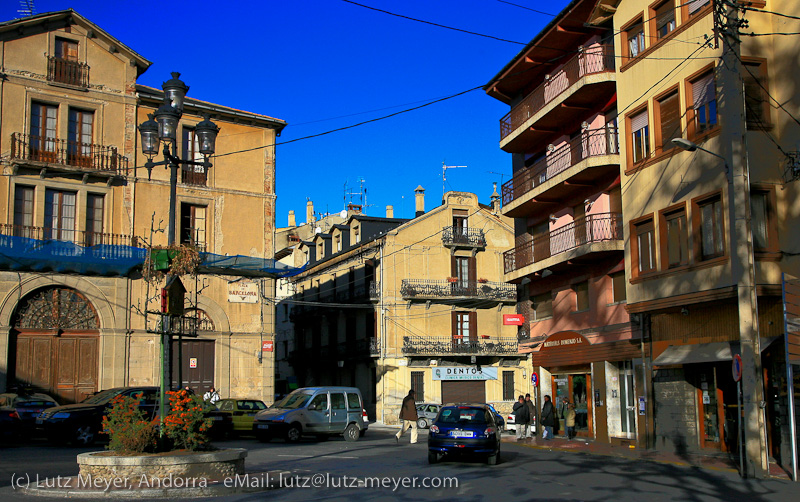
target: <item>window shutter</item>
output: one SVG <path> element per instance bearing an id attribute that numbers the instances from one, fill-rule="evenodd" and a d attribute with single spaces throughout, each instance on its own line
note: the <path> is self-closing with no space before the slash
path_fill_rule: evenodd
<path id="1" fill-rule="evenodd" d="M 468 261 L 468 278 L 470 282 L 474 285 L 477 280 L 477 274 L 476 257 L 470 257 Z"/>
<path id="2" fill-rule="evenodd" d="M 662 148 L 666 150 L 673 147 L 671 139 L 681 137 L 680 116 L 680 111 L 678 93 L 676 92 L 658 102 L 661 122 L 661 128 Z"/>
<path id="3" fill-rule="evenodd" d="M 450 277 L 457 277 L 457 260 L 455 256 L 451 256 L 451 272 Z"/>
<path id="4" fill-rule="evenodd" d="M 634 132 L 638 131 L 646 127 L 648 124 L 647 110 L 643 110 L 643 111 L 631 117 L 630 121 L 631 125 L 631 131 Z"/>
<path id="5" fill-rule="evenodd" d="M 691 83 L 692 85 L 693 100 L 695 108 L 715 99 L 715 93 L 713 73 L 710 73 Z"/>
<path id="6" fill-rule="evenodd" d="M 698 11 L 710 1 L 708 0 L 691 0 L 691 1 L 688 6 L 688 9 L 690 16 Z"/>
<path id="7" fill-rule="evenodd" d="M 458 312 L 452 312 L 451 315 L 451 336 L 454 340 L 457 334 L 457 327 L 459 319 L 458 318 Z"/>
<path id="8" fill-rule="evenodd" d="M 468 318 L 469 322 L 469 337 L 470 341 L 477 341 L 477 312 L 469 312 Z"/>

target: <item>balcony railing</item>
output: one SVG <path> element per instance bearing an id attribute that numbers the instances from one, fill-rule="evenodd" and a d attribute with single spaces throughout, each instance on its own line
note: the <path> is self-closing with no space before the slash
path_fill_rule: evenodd
<path id="1" fill-rule="evenodd" d="M 503 204 L 505 205 L 552 179 L 569 168 L 590 157 L 618 154 L 619 153 L 616 127 L 607 126 L 599 129 L 588 130 L 580 136 L 575 138 L 532 165 L 515 173 L 512 179 L 502 185 Z"/>
<path id="2" fill-rule="evenodd" d="M 494 282 L 466 281 L 457 280 L 453 282 L 446 280 L 406 279 L 401 282 L 401 294 L 404 299 L 450 299 L 457 298 L 484 299 L 500 301 L 516 301 L 516 288 L 510 284 Z"/>
<path id="3" fill-rule="evenodd" d="M 614 71 L 614 49 L 612 45 L 598 45 L 586 49 L 568 61 L 520 102 L 504 117 L 500 121 L 501 140 L 505 138 L 538 112 L 546 105 L 557 98 L 581 78 L 588 75 Z"/>
<path id="4" fill-rule="evenodd" d="M 201 172 L 197 172 L 192 169 L 181 169 L 181 183 L 192 185 L 201 186 L 207 186 L 207 176 L 205 171 Z"/>
<path id="5" fill-rule="evenodd" d="M 57 164 L 91 170 L 123 175 L 128 171 L 128 159 L 118 153 L 116 148 L 105 146 L 31 135 L 20 133 L 13 133 L 11 139 L 11 159 Z"/>
<path id="6" fill-rule="evenodd" d="M 380 290 L 375 282 L 372 282 L 369 287 L 369 297 L 371 301 L 379 301 L 380 299 Z"/>
<path id="7" fill-rule="evenodd" d="M 600 213 L 585 216 L 550 232 L 533 236 L 527 235 L 518 238 L 515 248 L 504 253 L 504 269 L 506 274 L 575 248 L 585 244 L 606 241 L 619 240 L 623 239 L 622 224 L 622 215 L 618 213 Z"/>
<path id="8" fill-rule="evenodd" d="M 485 235 L 482 229 L 476 228 L 450 226 L 443 229 L 442 234 L 442 241 L 445 246 L 482 247 L 486 247 Z"/>
<path id="9" fill-rule="evenodd" d="M 429 356 L 466 354 L 473 355 L 484 355 L 513 354 L 518 352 L 518 341 L 516 337 L 481 337 L 473 339 L 466 337 L 461 338 L 451 337 L 408 336 L 403 338 L 402 353 L 410 355 L 425 355 Z"/>
<path id="10" fill-rule="evenodd" d="M 47 56 L 48 63 L 47 81 L 82 87 L 89 87 L 89 72 L 90 68 L 87 64 L 60 58 L 53 56 Z"/>
<path id="11" fill-rule="evenodd" d="M 142 247 L 138 238 L 134 236 L 72 230 L 43 227 L 13 225 L 11 224 L 0 224 L 0 235 L 4 235 L 18 237 L 41 240 L 53 240 L 65 242 L 71 242 L 78 245 L 86 247 L 101 245 L 108 245 L 138 247 Z"/>

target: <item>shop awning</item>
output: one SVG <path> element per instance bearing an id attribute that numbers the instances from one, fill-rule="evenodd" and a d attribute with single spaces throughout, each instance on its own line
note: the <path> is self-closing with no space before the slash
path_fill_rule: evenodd
<path id="1" fill-rule="evenodd" d="M 719 342 L 700 344 L 669 346 L 666 350 L 653 360 L 653 365 L 659 366 L 724 361 L 731 361 L 733 354 L 740 354 L 740 343 L 736 341 L 734 342 Z M 760 349 L 762 353 L 773 341 L 780 337 L 774 337 L 766 338 L 762 337 L 760 340 Z"/>

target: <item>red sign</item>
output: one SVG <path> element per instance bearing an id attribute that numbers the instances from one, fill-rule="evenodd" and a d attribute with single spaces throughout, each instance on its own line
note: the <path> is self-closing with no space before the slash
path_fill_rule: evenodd
<path id="1" fill-rule="evenodd" d="M 262 352 L 272 352 L 273 350 L 273 341 L 264 341 L 262 344 Z"/>
<path id="2" fill-rule="evenodd" d="M 524 325 L 525 319 L 523 315 L 517 314 L 503 314 L 503 325 L 515 325 L 520 326 Z"/>
<path id="3" fill-rule="evenodd" d="M 742 376 L 742 360 L 739 354 L 734 354 L 732 361 L 732 374 L 734 381 L 739 382 Z"/>

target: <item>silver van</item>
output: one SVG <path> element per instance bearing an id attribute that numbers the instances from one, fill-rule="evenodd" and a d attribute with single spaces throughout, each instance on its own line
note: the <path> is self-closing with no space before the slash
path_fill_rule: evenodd
<path id="1" fill-rule="evenodd" d="M 283 437 L 289 442 L 296 442 L 304 435 L 311 435 L 323 439 L 331 435 L 343 435 L 346 441 L 356 441 L 366 433 L 368 424 L 361 394 L 357 387 L 310 387 L 295 390 L 268 408 L 257 413 L 254 418 L 253 430 L 259 441 L 267 441 L 276 437 Z"/>

